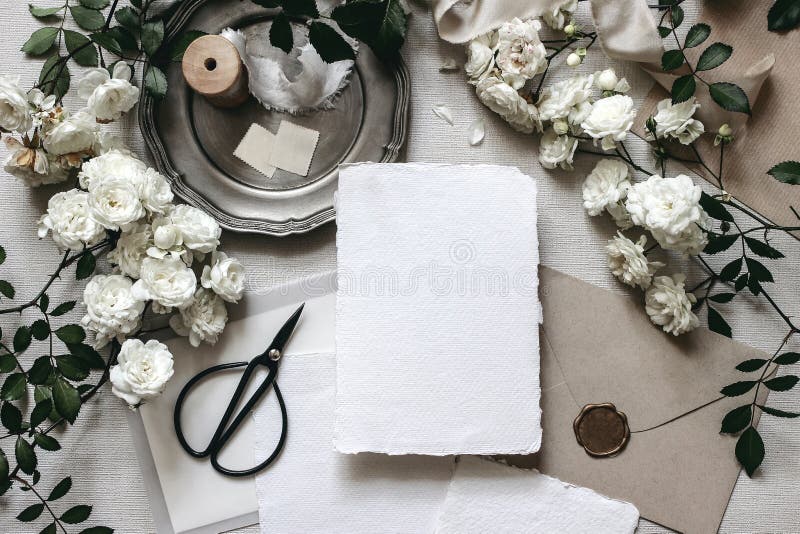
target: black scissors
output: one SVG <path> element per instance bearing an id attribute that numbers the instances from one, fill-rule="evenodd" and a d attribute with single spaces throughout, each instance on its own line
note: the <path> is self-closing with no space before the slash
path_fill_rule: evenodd
<path id="1" fill-rule="evenodd" d="M 185 385 L 178 396 L 174 411 L 174 426 L 177 437 L 183 449 L 193 457 L 202 458 L 209 456 L 212 467 L 218 472 L 226 476 L 237 477 L 249 476 L 258 472 L 270 465 L 280 453 L 285 441 L 287 429 L 287 413 L 284 401 L 276 380 L 279 363 L 285 346 L 292 334 L 303 310 L 304 303 L 292 315 L 280 329 L 272 342 L 265 351 L 248 362 L 225 363 L 211 367 L 197 374 Z M 247 366 L 218 426 L 207 447 L 201 451 L 194 450 L 187 442 L 182 431 L 180 418 L 182 405 L 186 396 L 195 384 L 212 373 Z M 271 385 L 274 390 L 281 410 L 282 426 L 280 437 L 275 448 L 268 458 L 253 468 L 242 470 L 233 470 L 221 466 L 218 461 L 218 456 L 228 441 Z M 268 375 L 232 421 L 233 413 L 241 398 L 253 373 L 260 366 L 265 366 L 268 370 Z"/>

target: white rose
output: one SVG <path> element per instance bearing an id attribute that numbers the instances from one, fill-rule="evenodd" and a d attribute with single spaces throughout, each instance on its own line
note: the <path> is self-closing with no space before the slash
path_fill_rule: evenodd
<path id="1" fill-rule="evenodd" d="M 657 112 L 654 118 L 656 125 L 656 138 L 674 138 L 684 145 L 688 145 L 695 141 L 704 131 L 704 125 L 699 121 L 692 118 L 694 114 L 701 105 L 692 97 L 686 101 L 673 105 L 670 99 L 664 99 L 657 104 Z M 653 140 L 652 132 L 648 132 L 647 136 L 648 140 Z"/>
<path id="2" fill-rule="evenodd" d="M 68 116 L 47 130 L 43 138 L 43 146 L 50 154 L 59 156 L 80 153 L 88 153 L 92 148 L 95 142 L 98 126 L 93 116 L 83 110 Z"/>
<path id="3" fill-rule="evenodd" d="M 644 253 L 647 237 L 642 235 L 636 243 L 624 236 L 619 231 L 617 236 L 608 241 L 606 248 L 609 268 L 614 276 L 627 285 L 634 287 L 638 286 L 645 290 L 651 285 L 653 274 L 665 264 L 658 262 L 649 262 Z"/>
<path id="4" fill-rule="evenodd" d="M 496 45 L 497 32 L 489 32 L 474 39 L 468 44 L 467 51 L 467 61 L 465 64 L 465 71 L 473 84 L 486 77 L 490 74 L 495 65 L 494 54 L 494 48 Z"/>
<path id="5" fill-rule="evenodd" d="M 557 30 L 563 29 L 568 20 L 570 19 L 577 8 L 578 0 L 566 0 L 563 4 L 544 13 L 542 16 L 543 21 L 551 28 Z"/>
<path id="6" fill-rule="evenodd" d="M 38 233 L 40 238 L 46 237 L 48 231 L 52 232 L 52 238 L 59 247 L 77 251 L 83 250 L 84 246 L 90 246 L 100 241 L 105 235 L 105 229 L 92 216 L 89 204 L 88 193 L 75 189 L 69 191 L 57 193 L 49 199 L 47 213 L 39 220 Z"/>
<path id="7" fill-rule="evenodd" d="M 647 181 L 637 183 L 629 190 L 626 205 L 634 223 L 650 230 L 656 240 L 665 249 L 696 255 L 707 245 L 707 237 L 704 231 L 710 228 L 710 219 L 699 203 L 702 191 L 687 175 L 680 175 L 674 178 L 664 178 L 652 175 Z"/>
<path id="8" fill-rule="evenodd" d="M 0 129 L 7 131 L 16 131 L 21 134 L 25 133 L 32 127 L 32 120 L 27 95 L 19 86 L 19 77 L 0 76 Z"/>
<path id="9" fill-rule="evenodd" d="M 575 107 L 587 102 L 591 96 L 594 75 L 579 75 L 553 84 L 544 89 L 537 104 L 541 121 L 552 120 L 559 118 L 568 118 Z M 588 111 L 586 107 L 582 108 Z"/>
<path id="10" fill-rule="evenodd" d="M 142 260 L 140 271 L 140 279 L 136 281 L 132 289 L 135 298 L 142 300 L 153 300 L 164 308 L 181 307 L 188 306 L 192 301 L 197 282 L 195 274 L 181 259 L 173 257 L 166 257 L 162 259 L 148 257 Z"/>
<path id="11" fill-rule="evenodd" d="M 53 118 L 58 112 L 56 108 L 56 99 L 55 95 L 45 95 L 41 90 L 34 88 L 29 91 L 27 95 L 28 102 L 34 109 L 32 112 L 32 126 L 37 127 L 41 126 Z"/>
<path id="12" fill-rule="evenodd" d="M 517 91 L 500 79 L 495 77 L 490 77 L 482 80 L 476 86 L 477 95 L 480 101 L 490 109 L 504 118 L 515 130 L 525 133 L 532 133 L 534 129 L 541 130 L 541 124 L 536 107 L 521 97 Z"/>
<path id="13" fill-rule="evenodd" d="M 203 341 L 213 346 L 224 329 L 228 318 L 224 301 L 212 291 L 202 288 L 197 290 L 193 302 L 188 306 L 180 310 L 178 314 L 174 315 L 170 318 L 170 326 L 178 335 L 188 336 L 191 346 L 198 347 Z"/>
<path id="14" fill-rule="evenodd" d="M 614 204 L 611 204 L 606 207 L 607 212 L 609 213 L 619 228 L 626 230 L 634 226 L 630 214 L 626 209 L 624 201 L 622 200 Z"/>
<path id="15" fill-rule="evenodd" d="M 134 223 L 146 215 L 144 208 L 140 202 L 138 192 L 134 184 L 121 177 L 111 176 L 91 188 L 89 192 L 89 204 L 92 210 L 93 217 L 106 228 L 112 230 L 127 229 Z"/>
<path id="16" fill-rule="evenodd" d="M 543 167 L 549 169 L 553 169 L 559 166 L 565 170 L 571 170 L 575 151 L 579 142 L 576 138 L 566 135 L 557 135 L 555 131 L 550 130 L 541 137 L 539 147 L 539 160 Z"/>
<path id="17" fill-rule="evenodd" d="M 154 340 L 149 340 L 146 344 L 137 339 L 129 339 L 123 343 L 117 359 L 117 364 L 110 369 L 109 378 L 112 384 L 112 392 L 132 406 L 136 406 L 161 394 L 173 373 L 173 357 L 166 345 Z"/>
<path id="18" fill-rule="evenodd" d="M 130 67 L 123 61 L 118 61 L 114 67 L 113 76 L 109 75 L 108 70 L 101 68 L 89 69 L 83 78 L 78 84 L 78 96 L 87 100 L 87 106 L 89 110 L 99 121 L 106 122 L 118 120 L 137 103 L 139 96 L 139 89 L 130 83 L 132 73 Z"/>
<path id="19" fill-rule="evenodd" d="M 141 178 L 139 189 L 139 196 L 143 205 L 150 213 L 164 214 L 171 205 L 174 197 L 169 184 L 164 176 L 153 169 L 148 168 Z"/>
<path id="20" fill-rule="evenodd" d="M 31 187 L 35 187 L 63 182 L 68 178 L 68 173 L 53 157 L 48 155 L 44 150 L 27 147 L 14 138 L 8 137 L 4 140 L 11 153 L 4 163 L 5 171 L 13 175 Z"/>
<path id="21" fill-rule="evenodd" d="M 584 201 L 583 205 L 590 216 L 596 216 L 611 206 L 617 205 L 619 201 L 625 198 L 631 185 L 629 178 L 629 169 L 623 161 L 608 159 L 600 160 L 584 182 L 582 189 Z"/>
<path id="22" fill-rule="evenodd" d="M 614 70 L 609 68 L 596 74 L 595 77 L 595 81 L 598 88 L 602 91 L 613 91 L 618 84 L 619 80 Z"/>
<path id="23" fill-rule="evenodd" d="M 84 291 L 83 298 L 87 311 L 81 322 L 86 327 L 96 333 L 95 347 L 100 348 L 104 346 L 113 338 L 123 341 L 126 335 L 133 333 L 139 328 L 141 316 L 145 307 L 145 303 L 134 298 L 131 291 L 133 282 L 124 275 L 97 275 L 88 282 Z"/>
<path id="24" fill-rule="evenodd" d="M 211 289 L 221 297 L 225 301 L 234 303 L 240 300 L 244 291 L 244 268 L 240 262 L 234 258 L 230 258 L 223 252 L 216 251 L 212 254 L 211 265 L 204 266 L 203 272 L 201 278 L 201 283 L 203 287 Z"/>
<path id="25" fill-rule="evenodd" d="M 92 147 L 92 151 L 95 156 L 99 156 L 104 155 L 112 151 L 117 151 L 127 155 L 133 155 L 127 147 L 122 139 L 117 135 L 113 133 L 101 130 L 97 132 L 94 143 Z"/>
<path id="26" fill-rule="evenodd" d="M 602 148 L 606 150 L 612 150 L 617 142 L 624 141 L 633 124 L 636 114 L 633 100 L 627 95 L 614 95 L 597 101 L 593 105 L 591 111 L 581 125 L 586 134 L 595 139 L 600 139 Z"/>
<path id="27" fill-rule="evenodd" d="M 198 208 L 187 205 L 175 205 L 168 215 L 170 221 L 179 230 L 183 240 L 183 245 L 189 249 L 201 253 L 208 253 L 214 251 L 219 244 L 221 229 L 218 223 L 210 216 Z"/>
<path id="28" fill-rule="evenodd" d="M 662 327 L 665 332 L 670 333 L 676 336 L 691 331 L 699 326 L 699 320 L 692 310 L 692 306 L 696 301 L 695 295 L 686 292 L 684 286 L 685 276 L 681 274 L 677 274 L 670 276 L 659 276 L 654 278 L 651 286 L 645 294 L 645 309 L 653 323 Z"/>
<path id="29" fill-rule="evenodd" d="M 547 67 L 546 50 L 537 33 L 541 28 L 541 23 L 535 19 L 524 21 L 517 18 L 503 24 L 498 30 L 497 57 L 496 61 L 503 74 L 504 79 L 510 83 L 515 90 L 521 88 L 525 81 L 544 71 Z"/>
<path id="30" fill-rule="evenodd" d="M 111 263 L 117 265 L 122 273 L 133 278 L 139 279 L 142 262 L 147 256 L 146 252 L 152 242 L 153 235 L 151 226 L 145 223 L 137 223 L 121 234 L 114 249 L 108 254 L 108 258 Z"/>
<path id="31" fill-rule="evenodd" d="M 141 189 L 147 167 L 145 164 L 125 151 L 113 149 L 84 163 L 79 174 L 79 184 L 85 189 L 90 190 L 98 184 L 111 177 L 121 178 L 130 183 L 136 188 L 137 192 Z"/>

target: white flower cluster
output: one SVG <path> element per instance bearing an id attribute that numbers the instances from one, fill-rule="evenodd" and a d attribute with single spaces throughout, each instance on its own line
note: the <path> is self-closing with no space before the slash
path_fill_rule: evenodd
<path id="1" fill-rule="evenodd" d="M 705 131 L 704 125 L 698 120 L 692 117 L 700 106 L 693 95 L 689 100 L 673 105 L 671 99 L 664 99 L 657 104 L 657 112 L 648 123 L 647 139 L 651 141 L 657 139 L 677 139 L 681 144 L 689 145 L 699 138 Z"/>

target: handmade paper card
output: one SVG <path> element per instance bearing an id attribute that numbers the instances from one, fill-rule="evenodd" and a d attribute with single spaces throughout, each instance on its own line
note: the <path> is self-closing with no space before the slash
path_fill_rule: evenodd
<path id="1" fill-rule="evenodd" d="M 541 443 L 539 369 L 538 245 L 536 223 L 536 184 L 516 168 L 484 165 L 362 164 L 341 168 L 337 204 L 338 281 L 336 338 L 337 352 L 337 381 L 335 445 L 343 453 L 373 452 L 426 455 L 528 453 L 537 451 Z"/>
<path id="2" fill-rule="evenodd" d="M 341 455 L 332 448 L 336 364 L 334 355 L 329 353 L 285 357 L 281 364 L 279 383 L 289 410 L 290 431 L 284 450 L 276 462 L 257 476 L 256 483 L 259 500 L 261 531 L 265 534 L 374 534 L 429 533 L 433 531 L 440 507 L 443 503 L 454 465 L 453 459 L 422 456 L 405 456 L 389 457 L 377 454 Z M 255 415 L 256 427 L 256 458 L 266 455 L 272 450 L 280 432 L 280 418 L 277 403 L 272 399 L 258 409 Z"/>
<path id="3" fill-rule="evenodd" d="M 461 457 L 457 466 L 436 529 L 436 534 L 516 534 L 520 533 L 535 534 L 567 533 L 574 534 L 631 534 L 637 529 L 639 514 L 634 505 L 605 497 L 591 490 L 571 485 L 533 470 L 525 470 L 481 458 Z"/>

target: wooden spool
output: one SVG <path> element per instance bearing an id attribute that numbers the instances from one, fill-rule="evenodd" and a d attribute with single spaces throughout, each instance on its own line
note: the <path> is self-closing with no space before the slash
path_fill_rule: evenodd
<path id="1" fill-rule="evenodd" d="M 249 96 L 248 81 L 247 73 L 237 49 L 231 42 L 219 35 L 206 35 L 197 39 L 187 48 L 182 61 L 182 69 L 184 77 L 192 89 L 206 98 L 209 102 L 218 107 L 231 108 L 243 104 Z"/>

